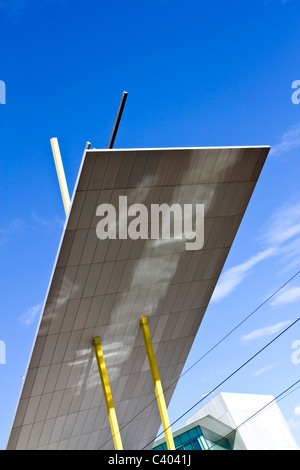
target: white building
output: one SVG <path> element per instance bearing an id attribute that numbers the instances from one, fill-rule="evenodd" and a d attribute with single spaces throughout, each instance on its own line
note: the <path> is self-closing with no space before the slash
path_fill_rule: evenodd
<path id="1" fill-rule="evenodd" d="M 188 419 L 186 422 L 189 426 L 197 420 L 201 428 L 206 427 L 210 417 L 215 419 L 235 430 L 227 438 L 233 450 L 300 450 L 296 443 L 281 412 L 279 407 L 275 401 L 268 405 L 275 398 L 270 395 L 239 394 L 235 393 L 220 393 Z M 263 411 L 257 412 L 263 408 Z"/>
<path id="2" fill-rule="evenodd" d="M 273 397 L 269 395 L 262 395 L 227 393 L 220 393 L 188 419 L 185 426 L 173 432 L 175 446 L 177 450 L 300 450 L 297 445 L 279 408 Z M 161 438 L 154 442 L 153 450 L 167 450 L 165 439 Z"/>

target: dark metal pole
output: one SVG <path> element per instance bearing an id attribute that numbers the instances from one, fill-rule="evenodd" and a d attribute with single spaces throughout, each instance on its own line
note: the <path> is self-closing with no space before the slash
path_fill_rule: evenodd
<path id="1" fill-rule="evenodd" d="M 111 149 L 113 146 L 118 129 L 119 125 L 122 115 L 126 100 L 128 93 L 124 91 L 122 95 L 122 96 L 117 114 L 115 121 L 110 139 L 108 146 L 108 149 Z"/>

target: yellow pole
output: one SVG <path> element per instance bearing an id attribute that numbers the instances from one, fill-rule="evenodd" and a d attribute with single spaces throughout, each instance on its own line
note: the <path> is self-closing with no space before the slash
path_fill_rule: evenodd
<path id="1" fill-rule="evenodd" d="M 59 147 L 57 138 L 51 138 L 50 140 L 53 154 L 59 183 L 62 197 L 65 211 L 65 212 L 67 216 L 68 212 L 70 204 L 70 199 L 67 185 L 63 166 Z"/>
<path id="2" fill-rule="evenodd" d="M 101 380 L 103 390 L 107 409 L 109 420 L 113 438 L 115 450 L 123 450 L 123 447 L 120 434 L 118 423 L 113 401 L 109 382 L 106 368 L 102 349 L 100 339 L 99 337 L 94 337 L 93 344 L 96 357 Z"/>
<path id="3" fill-rule="evenodd" d="M 175 450 L 175 446 L 171 429 L 164 396 L 160 378 L 154 351 L 147 319 L 146 317 L 142 317 L 140 322 L 144 340 L 149 363 L 152 377 L 157 400 L 159 410 L 161 418 L 167 444 L 168 450 Z"/>

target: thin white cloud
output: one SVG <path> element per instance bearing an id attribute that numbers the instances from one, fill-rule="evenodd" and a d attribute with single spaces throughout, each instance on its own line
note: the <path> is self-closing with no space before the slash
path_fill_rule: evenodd
<path id="1" fill-rule="evenodd" d="M 42 310 L 43 303 L 39 303 L 35 305 L 30 307 L 24 314 L 20 315 L 18 319 L 21 323 L 27 327 L 31 325 L 35 320 L 38 314 L 39 315 L 41 312 L 41 308 Z"/>
<path id="2" fill-rule="evenodd" d="M 253 377 L 261 375 L 275 367 L 275 364 L 272 364 L 270 365 L 258 370 L 252 374 Z"/>
<path id="3" fill-rule="evenodd" d="M 282 247 L 281 252 L 280 263 L 281 263 L 283 267 L 281 271 L 281 272 L 285 272 L 292 269 L 296 271 L 297 270 L 299 270 L 300 266 L 300 237 L 298 237 L 291 242 Z"/>
<path id="4" fill-rule="evenodd" d="M 6 11 L 15 15 L 17 14 L 17 15 L 23 11 L 23 9 L 28 7 L 29 6 L 35 5 L 38 3 L 34 0 L 0 0 L 0 10 L 5 11 Z"/>
<path id="5" fill-rule="evenodd" d="M 256 241 L 260 244 L 262 249 L 257 253 L 244 262 L 225 271 L 221 276 L 212 296 L 211 302 L 218 302 L 226 297 L 252 272 L 253 268 L 262 261 L 276 256 L 283 265 L 285 270 L 300 266 L 300 202 L 290 204 L 285 204 L 277 209 L 267 222 L 262 234 Z"/>
<path id="6" fill-rule="evenodd" d="M 281 156 L 294 149 L 300 147 L 300 123 L 297 123 L 297 124 L 291 127 L 288 131 L 284 133 L 280 140 L 280 142 L 272 147 L 269 153 L 270 156 Z"/>
<path id="7" fill-rule="evenodd" d="M 21 232 L 22 232 L 24 226 L 23 222 L 19 219 L 14 219 L 4 228 L 0 230 L 0 246 L 2 246 L 8 242 L 9 242 L 12 237 L 17 234 Z"/>
<path id="8" fill-rule="evenodd" d="M 246 342 L 258 339 L 263 337 L 270 336 L 271 336 L 277 333 L 281 330 L 286 326 L 292 322 L 290 321 L 284 321 L 269 326 L 258 329 L 255 330 L 245 335 L 242 335 L 240 339 L 241 339 L 242 342 Z"/>
<path id="9" fill-rule="evenodd" d="M 38 0 L 0 0 L 0 12 L 6 13 L 7 18 L 14 22 L 20 20 L 24 14 L 35 9 L 40 8 L 38 9 L 44 8 L 53 3 L 59 4 L 63 4 L 66 0 L 42 0 L 44 1 Z"/>
<path id="10" fill-rule="evenodd" d="M 227 270 L 222 276 L 214 291 L 211 301 L 213 302 L 217 302 L 221 300 L 227 296 L 241 283 L 242 283 L 246 276 L 248 276 L 253 268 L 260 262 L 265 259 L 273 255 L 276 250 L 272 247 L 260 252 L 243 263 Z"/>
<path id="11" fill-rule="evenodd" d="M 297 203 L 284 204 L 278 208 L 269 220 L 262 236 L 257 240 L 265 246 L 277 246 L 278 261 L 282 266 L 281 272 L 285 272 L 292 269 L 294 270 L 300 267 L 300 202 L 295 202 Z"/>
<path id="12" fill-rule="evenodd" d="M 278 208 L 268 221 L 267 226 L 263 234 L 259 237 L 258 241 L 260 241 L 264 244 L 271 245 L 280 245 L 283 243 L 300 234 L 300 203 L 297 203 L 291 204 L 285 204 Z"/>
<path id="13" fill-rule="evenodd" d="M 300 268 L 300 202 L 290 204 L 284 204 L 278 208 L 271 218 L 269 219 L 267 227 L 259 240 L 264 246 L 277 245 L 278 262 L 281 266 L 281 274 L 291 270 L 296 270 Z"/>
<path id="14" fill-rule="evenodd" d="M 7 222 L 7 224 L 0 229 L 0 246 L 2 246 L 9 242 L 18 235 L 23 233 L 28 227 L 29 223 L 18 218 L 16 218 Z M 65 220 L 60 218 L 56 215 L 50 218 L 38 216 L 35 212 L 31 212 L 30 218 L 29 222 L 30 222 L 31 227 L 36 226 L 40 226 L 46 228 L 56 228 L 63 229 L 65 222 Z"/>
<path id="15" fill-rule="evenodd" d="M 283 292 L 277 295 L 273 301 L 271 303 L 272 306 L 288 304 L 293 303 L 300 301 L 300 287 L 292 287 L 294 288 L 287 289 Z"/>
<path id="16" fill-rule="evenodd" d="M 52 218 L 40 216 L 38 215 L 33 211 L 31 213 L 31 220 L 37 224 L 38 225 L 40 225 L 44 227 L 54 227 L 63 228 L 65 221 L 65 220 L 60 218 L 56 215 Z"/>

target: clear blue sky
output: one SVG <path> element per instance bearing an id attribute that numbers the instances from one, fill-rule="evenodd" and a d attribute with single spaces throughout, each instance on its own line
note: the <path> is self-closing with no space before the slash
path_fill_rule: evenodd
<path id="1" fill-rule="evenodd" d="M 1 227 L 0 232 L 1 266 L 1 299 L 0 340 L 6 344 L 6 364 L 0 364 L 0 449 L 5 447 L 24 375 L 62 231 L 64 215 L 49 139 L 55 136 L 59 139 L 69 189 L 72 193 L 86 140 L 99 149 L 107 146 L 122 91 L 129 93 L 115 147 L 227 146 L 234 145 L 271 145 L 272 149 L 228 258 L 212 302 L 207 311 L 187 364 L 192 364 L 269 295 L 300 269 L 300 105 L 292 102 L 292 83 L 300 78 L 300 4 L 298 0 L 213 0 L 209 2 L 198 0 L 91 1 L 59 0 L 0 0 L 1 44 L 0 77 L 6 84 L 6 105 L 0 105 L 1 131 Z M 300 315 L 300 275 L 221 345 L 182 378 L 169 408 L 171 423 L 296 318 Z M 300 364 L 293 360 L 294 347 L 300 339 L 299 323 L 223 386 L 219 391 L 269 394 L 276 396 L 300 377 Z M 300 447 L 300 393 L 299 389 L 278 403 Z"/>

